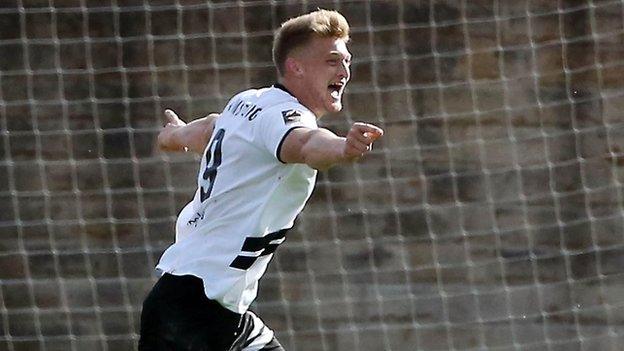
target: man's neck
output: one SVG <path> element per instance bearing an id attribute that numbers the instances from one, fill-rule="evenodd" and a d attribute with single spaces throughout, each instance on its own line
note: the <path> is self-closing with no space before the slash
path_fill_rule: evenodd
<path id="1" fill-rule="evenodd" d="M 281 78 L 275 86 L 287 92 L 291 95 L 295 97 L 299 102 L 313 112 L 317 119 L 320 119 L 325 113 L 321 111 L 313 109 L 307 102 L 306 98 L 307 94 L 307 89 L 299 84 L 295 81 L 290 80 Z"/>

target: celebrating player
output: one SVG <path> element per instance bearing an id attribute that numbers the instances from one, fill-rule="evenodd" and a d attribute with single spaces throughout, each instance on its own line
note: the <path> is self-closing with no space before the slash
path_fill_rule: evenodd
<path id="1" fill-rule="evenodd" d="M 341 99 L 350 75 L 351 55 L 348 50 L 349 27 L 345 18 L 336 11 L 319 10 L 286 21 L 277 32 L 273 44 L 273 57 L 278 73 L 278 83 L 268 88 L 247 90 L 234 96 L 219 115 L 213 114 L 186 124 L 170 110 L 166 111 L 168 123 L 158 136 L 159 147 L 165 151 L 190 150 L 203 155 L 198 176 L 198 187 L 193 200 L 182 210 L 177 219 L 175 243 L 164 252 L 156 268 L 163 274 L 145 300 L 141 318 L 140 350 L 245 350 L 283 350 L 273 333 L 249 308 L 257 294 L 258 282 L 277 248 L 282 242 L 313 190 L 317 170 L 324 170 L 336 164 L 357 160 L 370 150 L 374 141 L 384 133 L 379 127 L 364 123 L 354 123 L 345 137 L 340 137 L 326 129 L 317 127 L 317 118 L 342 109 Z"/>

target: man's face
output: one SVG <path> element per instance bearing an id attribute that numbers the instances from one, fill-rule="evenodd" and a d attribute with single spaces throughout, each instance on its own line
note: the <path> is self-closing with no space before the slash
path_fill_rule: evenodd
<path id="1" fill-rule="evenodd" d="M 342 96 L 347 83 L 350 78 L 350 70 L 351 56 L 343 39 L 329 38 L 323 38 L 315 37 L 311 41 L 298 56 L 302 69 L 301 78 L 304 84 L 308 88 L 301 102 L 309 108 L 319 117 L 327 113 L 339 112 L 342 108 Z"/>

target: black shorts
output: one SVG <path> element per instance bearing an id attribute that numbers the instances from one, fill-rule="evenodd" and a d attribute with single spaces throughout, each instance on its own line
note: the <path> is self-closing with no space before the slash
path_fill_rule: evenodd
<path id="1" fill-rule="evenodd" d="M 177 276 L 165 273 L 159 280 L 145 299 L 141 316 L 141 325 L 139 347 L 139 351 L 237 351 L 256 350 L 285 351 L 275 338 L 272 331 L 254 314 L 249 311 L 242 315 L 229 310 L 205 296 L 202 279 L 192 276 Z"/>

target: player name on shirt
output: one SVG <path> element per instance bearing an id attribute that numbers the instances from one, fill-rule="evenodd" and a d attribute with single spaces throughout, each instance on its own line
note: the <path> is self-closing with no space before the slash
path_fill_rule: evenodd
<path id="1" fill-rule="evenodd" d="M 262 108 L 248 102 L 244 102 L 240 98 L 231 102 L 226 108 L 230 112 L 231 112 L 233 116 L 238 117 L 243 117 L 251 121 L 257 117 L 262 110 Z"/>

